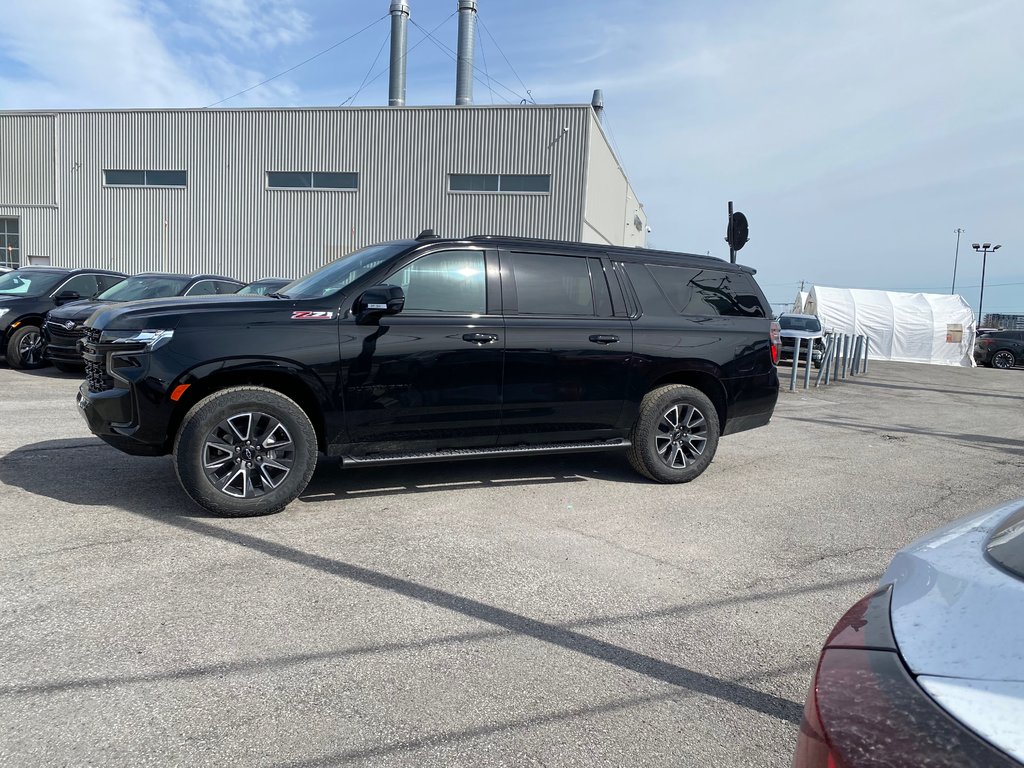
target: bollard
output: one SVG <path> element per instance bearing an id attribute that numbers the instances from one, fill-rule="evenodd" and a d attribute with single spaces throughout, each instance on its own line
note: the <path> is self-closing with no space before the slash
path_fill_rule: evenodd
<path id="1" fill-rule="evenodd" d="M 815 386 L 818 386 L 824 375 L 824 384 L 827 386 L 830 380 L 830 374 L 835 344 L 834 346 L 834 336 L 828 339 L 822 363 L 822 367 L 819 371 Z"/>
<path id="2" fill-rule="evenodd" d="M 790 379 L 789 391 L 794 391 L 796 387 L 796 383 L 799 360 L 799 356 L 801 347 L 801 339 L 796 338 L 793 356 Z"/>
<path id="3" fill-rule="evenodd" d="M 868 368 L 868 353 L 869 339 L 865 334 L 864 341 L 863 362 L 862 373 L 866 375 Z"/>
<path id="4" fill-rule="evenodd" d="M 841 337 L 838 333 L 834 334 L 835 350 L 833 355 L 834 361 L 834 370 L 831 379 L 838 380 L 840 375 Z"/>
<path id="5" fill-rule="evenodd" d="M 847 378 L 849 366 L 849 353 L 850 351 L 849 346 L 850 336 L 845 334 L 843 336 L 843 353 L 842 376 L 843 381 Z"/>
<path id="6" fill-rule="evenodd" d="M 805 390 L 809 388 L 810 377 L 813 359 L 813 339 L 807 339 L 807 346 L 806 355 L 803 387 Z"/>
<path id="7" fill-rule="evenodd" d="M 859 335 L 855 337 L 854 350 L 851 363 L 851 368 L 850 373 L 851 377 L 856 376 L 859 370 L 859 360 L 862 341 L 862 336 Z"/>

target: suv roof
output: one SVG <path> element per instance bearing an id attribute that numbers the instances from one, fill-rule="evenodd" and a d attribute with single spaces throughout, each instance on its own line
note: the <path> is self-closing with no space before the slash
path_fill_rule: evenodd
<path id="1" fill-rule="evenodd" d="M 238 283 L 243 282 L 236 279 L 218 275 L 206 274 L 172 273 L 166 272 L 144 272 L 129 276 L 132 277 L 165 277 L 185 279 L 191 281 L 202 279 L 212 279 Z"/>
<path id="2" fill-rule="evenodd" d="M 32 265 L 30 266 L 21 267 L 13 271 L 24 272 L 45 272 L 65 274 L 69 274 L 81 272 L 123 276 L 125 273 L 105 269 L 95 268 L 77 268 L 61 267 L 45 265 Z"/>
<path id="3" fill-rule="evenodd" d="M 718 269 L 730 269 L 755 274 L 756 269 L 740 264 L 733 264 L 721 258 L 706 255 L 624 246 L 617 246 L 605 244 L 497 235 L 483 235 L 479 234 L 461 238 L 450 238 L 431 235 L 422 235 L 414 240 L 394 242 L 398 243 L 407 242 L 411 245 L 429 243 L 478 244 L 517 247 L 528 246 L 541 247 L 573 252 L 592 253 L 596 250 L 627 261 L 649 260 L 653 259 L 667 263 L 678 263 L 682 261 L 703 263 Z"/>

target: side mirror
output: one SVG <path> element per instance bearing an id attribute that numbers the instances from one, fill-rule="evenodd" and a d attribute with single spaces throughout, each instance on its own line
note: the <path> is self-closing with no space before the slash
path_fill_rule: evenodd
<path id="1" fill-rule="evenodd" d="M 61 304 L 81 299 L 79 292 L 68 290 L 60 292 L 55 298 L 56 303 Z"/>
<path id="2" fill-rule="evenodd" d="M 399 314 L 403 309 L 405 301 L 404 292 L 400 286 L 382 284 L 370 288 L 363 292 L 355 302 L 354 310 L 360 321 L 376 318 L 383 316 Z"/>

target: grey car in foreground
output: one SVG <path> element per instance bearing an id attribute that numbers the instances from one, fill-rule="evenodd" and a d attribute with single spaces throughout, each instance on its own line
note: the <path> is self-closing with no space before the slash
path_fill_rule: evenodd
<path id="1" fill-rule="evenodd" d="M 919 540 L 898 553 L 882 577 L 881 588 L 864 598 L 842 618 L 826 641 L 808 697 L 793 764 L 797 768 L 902 766 L 906 768 L 969 766 L 1000 768 L 1024 765 L 1024 499 L 960 520 Z"/>

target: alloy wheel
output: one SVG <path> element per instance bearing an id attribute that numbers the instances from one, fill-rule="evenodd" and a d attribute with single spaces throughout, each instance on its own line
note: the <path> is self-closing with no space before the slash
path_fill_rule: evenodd
<path id="1" fill-rule="evenodd" d="M 669 468 L 676 469 L 684 468 L 695 461 L 703 454 L 708 438 L 708 425 L 704 414 L 692 405 L 680 405 L 676 404 L 667 409 L 659 421 L 655 438 L 656 450 L 661 459 Z"/>
<path id="2" fill-rule="evenodd" d="M 997 368 L 1002 369 L 1009 369 L 1014 367 L 1015 361 L 1013 354 L 1006 350 L 1000 350 L 992 357 L 992 365 Z"/>
<path id="3" fill-rule="evenodd" d="M 42 361 L 42 335 L 37 331 L 31 331 L 23 336 L 18 345 L 18 351 L 23 366 L 28 367 L 34 367 L 39 365 Z"/>
<path id="4" fill-rule="evenodd" d="M 278 418 L 265 413 L 248 411 L 231 415 L 217 424 L 205 437 L 202 452 L 202 466 L 207 479 L 222 493 L 237 498 L 255 498 L 271 492 L 285 480 L 292 470 L 295 459 L 295 447 L 290 434 Z"/>

